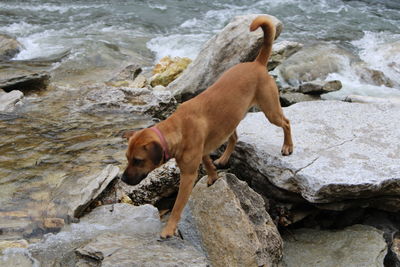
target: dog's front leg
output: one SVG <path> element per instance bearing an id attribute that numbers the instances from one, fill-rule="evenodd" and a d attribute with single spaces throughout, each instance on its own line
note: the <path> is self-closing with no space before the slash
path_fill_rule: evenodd
<path id="1" fill-rule="evenodd" d="M 171 237 L 175 234 L 178 222 L 179 222 L 182 212 L 189 198 L 191 192 L 193 188 L 194 183 L 197 177 L 197 167 L 194 172 L 186 173 L 181 170 L 180 184 L 178 194 L 170 217 L 166 225 L 161 233 L 161 238 L 166 238 Z"/>

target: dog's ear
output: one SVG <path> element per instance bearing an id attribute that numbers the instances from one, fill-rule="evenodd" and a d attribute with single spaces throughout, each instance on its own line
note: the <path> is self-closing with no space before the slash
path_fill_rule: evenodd
<path id="1" fill-rule="evenodd" d="M 135 134 L 136 130 L 129 130 L 131 131 L 127 131 L 123 133 L 122 137 L 127 139 L 128 141 L 129 139 L 129 138 Z"/>
<path id="2" fill-rule="evenodd" d="M 154 165 L 159 165 L 163 157 L 163 150 L 161 145 L 157 142 L 153 141 L 145 146 L 146 150 L 149 151 L 149 156 Z"/>

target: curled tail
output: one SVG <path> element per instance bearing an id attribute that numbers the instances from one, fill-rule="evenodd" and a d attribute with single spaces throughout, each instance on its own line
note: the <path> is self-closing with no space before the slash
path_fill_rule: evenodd
<path id="1" fill-rule="evenodd" d="M 253 21 L 250 26 L 250 31 L 254 31 L 260 27 L 261 27 L 264 33 L 264 36 L 263 45 L 256 59 L 254 60 L 264 65 L 266 65 L 271 54 L 272 49 L 272 45 L 275 38 L 276 32 L 275 26 L 273 22 L 266 16 L 257 16 Z"/>

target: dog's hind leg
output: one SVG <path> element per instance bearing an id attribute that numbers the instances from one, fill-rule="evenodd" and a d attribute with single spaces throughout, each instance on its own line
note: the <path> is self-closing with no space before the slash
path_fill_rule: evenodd
<path id="1" fill-rule="evenodd" d="M 207 184 L 210 186 L 218 179 L 216 168 L 213 163 L 209 155 L 205 156 L 203 156 L 202 161 L 205 168 L 207 172 L 208 176 Z"/>
<path id="2" fill-rule="evenodd" d="M 227 146 L 224 152 L 221 156 L 221 157 L 214 161 L 215 166 L 219 167 L 223 167 L 227 164 L 232 153 L 233 152 L 238 139 L 237 133 L 236 130 L 235 130 L 230 137 L 229 137 Z"/>
<path id="3" fill-rule="evenodd" d="M 256 95 L 257 104 L 271 123 L 277 126 L 282 128 L 284 133 L 284 140 L 282 148 L 281 153 L 285 156 L 292 154 L 293 150 L 293 144 L 291 134 L 291 128 L 289 120 L 284 116 L 283 111 L 280 104 L 279 98 L 279 94 L 278 89 L 274 81 L 270 81 L 264 85 L 259 88 Z"/>

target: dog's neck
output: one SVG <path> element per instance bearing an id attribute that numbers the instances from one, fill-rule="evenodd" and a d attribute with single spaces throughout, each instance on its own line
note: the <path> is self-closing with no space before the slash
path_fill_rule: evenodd
<path id="1" fill-rule="evenodd" d="M 154 126 L 160 131 L 161 135 L 162 134 L 168 149 L 169 158 L 174 158 L 180 155 L 180 151 L 177 150 L 177 148 L 180 148 L 179 143 L 180 143 L 182 138 L 181 138 L 179 129 L 177 129 L 173 123 L 165 123 L 161 122 Z"/>
<path id="2" fill-rule="evenodd" d="M 171 157 L 169 153 L 168 145 L 164 136 L 159 129 L 155 126 L 154 126 L 149 129 L 153 130 L 156 133 L 160 140 L 161 145 L 163 150 L 163 157 L 165 162 L 167 162 Z"/>

